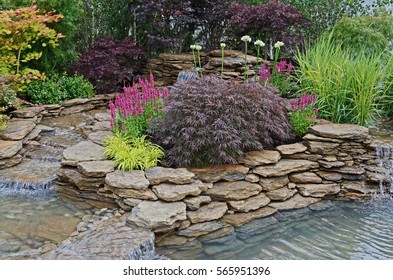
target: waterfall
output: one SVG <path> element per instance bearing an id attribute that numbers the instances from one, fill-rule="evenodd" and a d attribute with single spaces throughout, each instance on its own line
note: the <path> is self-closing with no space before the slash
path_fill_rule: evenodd
<path id="1" fill-rule="evenodd" d="M 380 169 L 383 176 L 383 178 L 381 179 L 379 184 L 380 188 L 380 193 L 381 195 L 390 196 L 393 194 L 393 147 L 391 146 L 385 145 L 383 146 L 377 146 L 376 149 L 376 156 L 377 164 Z"/>

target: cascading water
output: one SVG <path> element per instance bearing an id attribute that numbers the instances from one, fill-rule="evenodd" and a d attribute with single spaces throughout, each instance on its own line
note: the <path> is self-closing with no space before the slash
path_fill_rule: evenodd
<path id="1" fill-rule="evenodd" d="M 393 193 L 393 147 L 388 145 L 384 145 L 382 146 L 377 146 L 376 149 L 376 157 L 378 167 L 379 167 L 382 174 L 382 179 L 381 179 L 379 184 L 380 188 L 380 195 L 388 197 L 391 197 Z"/>

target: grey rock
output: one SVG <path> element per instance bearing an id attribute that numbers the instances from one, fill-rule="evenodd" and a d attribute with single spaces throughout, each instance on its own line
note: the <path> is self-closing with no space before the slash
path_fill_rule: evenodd
<path id="1" fill-rule="evenodd" d="M 200 206 L 211 202 L 211 198 L 209 196 L 205 196 L 201 195 L 201 196 L 186 198 L 182 201 L 187 204 L 187 209 L 194 211 L 194 210 L 198 210 L 200 207 Z"/>
<path id="2" fill-rule="evenodd" d="M 290 189 L 286 187 L 282 187 L 284 188 L 277 189 L 266 193 L 266 196 L 272 200 L 273 201 L 284 201 L 294 196 L 297 192 L 297 190 L 295 189 Z"/>
<path id="3" fill-rule="evenodd" d="M 296 172 L 309 170 L 313 168 L 317 168 L 319 167 L 318 163 L 313 162 L 304 160 L 303 160 L 282 159 L 284 160 L 280 160 L 277 164 L 257 167 L 253 170 L 253 173 L 255 173 L 264 177 L 270 177 L 283 176 L 292 173 Z"/>
<path id="4" fill-rule="evenodd" d="M 336 194 L 340 192 L 340 186 L 337 184 L 297 184 L 297 188 L 302 195 L 305 196 L 319 197 L 323 197 L 327 195 L 331 195 Z"/>
<path id="5" fill-rule="evenodd" d="M 225 223 L 224 223 L 220 221 L 211 221 L 209 222 L 205 222 L 192 225 L 185 229 L 180 230 L 176 233 L 181 236 L 194 237 L 205 235 L 218 230 L 224 227 Z"/>
<path id="6" fill-rule="evenodd" d="M 101 146 L 104 146 L 106 138 L 109 136 L 111 136 L 113 133 L 110 131 L 95 131 L 97 132 L 93 132 L 88 135 L 88 140 L 92 142 Z"/>
<path id="7" fill-rule="evenodd" d="M 320 198 L 308 197 L 303 197 L 303 196 L 299 194 L 295 194 L 293 197 L 283 202 L 278 202 L 270 203 L 269 206 L 274 208 L 278 210 L 286 210 L 303 208 L 320 201 Z"/>
<path id="8" fill-rule="evenodd" d="M 246 213 L 241 213 L 231 214 L 225 215 L 221 220 L 236 227 L 239 227 L 252 221 L 258 219 L 269 216 L 277 212 L 277 210 L 271 207 L 267 206 L 264 207 L 259 209 L 258 210 Z"/>
<path id="9" fill-rule="evenodd" d="M 231 200 L 241 200 L 258 194 L 262 189 L 262 188 L 259 184 L 251 183 L 244 181 L 239 181 L 237 182 L 220 182 L 214 183 L 212 188 L 206 191 L 205 194 L 210 196 L 214 200 L 224 201 Z"/>
<path id="10" fill-rule="evenodd" d="M 310 132 L 318 136 L 330 138 L 341 139 L 365 139 L 368 135 L 368 128 L 357 125 L 349 124 L 338 124 L 330 123 L 326 124 L 316 125 L 310 128 Z"/>
<path id="11" fill-rule="evenodd" d="M 26 120 L 21 120 L 23 121 L 16 121 L 10 122 L 6 128 L 2 131 L 1 136 L 2 139 L 7 140 L 16 141 L 21 140 L 25 137 L 33 130 L 36 125 L 34 122 Z"/>
<path id="12" fill-rule="evenodd" d="M 252 151 L 245 154 L 245 156 L 238 159 L 238 162 L 253 167 L 262 165 L 271 164 L 277 163 L 280 159 L 281 157 L 279 152 L 275 151 L 267 150 L 263 150 L 265 151 Z"/>
<path id="13" fill-rule="evenodd" d="M 104 161 L 95 161 L 79 162 L 77 165 L 78 170 L 83 174 L 89 177 L 104 177 L 107 176 L 105 175 L 114 171 L 117 165 L 114 161 L 106 160 Z"/>
<path id="14" fill-rule="evenodd" d="M 0 159 L 5 159 L 10 158 L 14 156 L 21 150 L 23 146 L 22 141 L 6 141 L 0 140 Z"/>
<path id="15" fill-rule="evenodd" d="M 162 183 L 153 187 L 152 189 L 159 199 L 161 199 L 165 201 L 179 201 L 186 197 L 187 196 L 196 196 L 200 194 L 201 192 L 200 186 L 203 185 L 202 181 L 198 180 L 195 181 L 189 184 L 178 185 L 174 184 Z"/>
<path id="16" fill-rule="evenodd" d="M 157 185 L 161 183 L 187 184 L 192 183 L 195 176 L 195 174 L 191 172 L 184 168 L 178 168 L 178 169 L 159 167 L 154 167 L 146 170 L 145 173 L 146 178 L 148 179 L 151 185 Z"/>
<path id="17" fill-rule="evenodd" d="M 256 210 L 267 205 L 270 201 L 270 200 L 264 193 L 260 193 L 260 194 L 251 197 L 245 200 L 235 201 L 228 201 L 229 208 L 236 211 L 241 212 L 249 212 L 255 210 Z"/>
<path id="18" fill-rule="evenodd" d="M 133 208 L 131 213 L 127 219 L 127 225 L 134 225 L 146 228 L 153 229 L 172 225 L 176 222 L 181 221 L 186 219 L 186 204 L 182 202 L 173 202 L 169 203 L 160 201 L 144 201 Z"/>
<path id="19" fill-rule="evenodd" d="M 205 182 L 211 183 L 216 182 L 220 180 L 231 181 L 236 181 L 243 180 L 247 174 L 250 168 L 240 165 L 223 164 L 221 165 L 209 165 L 203 168 L 189 168 L 188 170 L 196 175 L 195 179 L 199 179 Z"/>
<path id="20" fill-rule="evenodd" d="M 149 182 L 146 178 L 144 172 L 140 170 L 124 171 L 117 170 L 107 174 L 105 178 L 105 183 L 109 186 L 113 188 L 125 189 L 146 190 L 149 186 Z"/>
<path id="21" fill-rule="evenodd" d="M 199 208 L 198 210 L 194 211 L 187 211 L 187 218 L 193 223 L 200 223 L 219 219 L 225 214 L 228 209 L 227 204 L 222 202 L 212 202 Z"/>
<path id="22" fill-rule="evenodd" d="M 293 154 L 305 152 L 307 149 L 307 147 L 300 143 L 296 143 L 294 144 L 285 145 L 277 146 L 276 149 L 283 155 L 291 155 Z"/>
<path id="23" fill-rule="evenodd" d="M 74 162 L 79 163 L 77 162 L 88 161 L 97 161 L 106 160 L 106 158 L 103 147 L 96 144 L 90 141 L 82 141 L 75 145 L 68 148 L 63 151 L 63 156 L 66 161 Z"/>

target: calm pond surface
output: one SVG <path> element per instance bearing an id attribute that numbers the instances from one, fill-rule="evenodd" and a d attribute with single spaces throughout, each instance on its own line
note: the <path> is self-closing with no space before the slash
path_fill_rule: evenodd
<path id="1" fill-rule="evenodd" d="M 393 259 L 393 199 L 373 199 L 359 202 L 345 201 L 326 202 L 304 209 L 282 212 L 261 220 L 257 220 L 238 228 L 230 228 L 221 230 L 224 235 L 217 232 L 197 238 L 193 241 L 177 247 L 157 247 L 156 252 L 172 259 L 266 259 L 289 260 L 310 260 L 339 259 L 351 260 L 364 259 L 370 260 L 375 259 Z"/>

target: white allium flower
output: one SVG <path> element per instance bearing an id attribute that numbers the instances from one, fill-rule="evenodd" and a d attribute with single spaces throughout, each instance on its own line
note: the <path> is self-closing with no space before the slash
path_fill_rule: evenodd
<path id="1" fill-rule="evenodd" d="M 277 41 L 274 46 L 275 48 L 279 48 L 279 49 L 285 44 L 283 42 L 279 41 Z"/>
<path id="2" fill-rule="evenodd" d="M 226 44 L 225 43 L 221 43 L 220 46 L 221 48 L 225 48 L 226 46 Z"/>
<path id="3" fill-rule="evenodd" d="M 250 36 L 246 35 L 242 37 L 241 36 L 241 40 L 245 42 L 251 42 L 251 40 Z"/>
<path id="4" fill-rule="evenodd" d="M 195 45 L 195 49 L 198 51 L 200 51 L 202 48 L 203 47 L 199 45 Z"/>
<path id="5" fill-rule="evenodd" d="M 265 45 L 265 43 L 263 41 L 259 40 L 258 40 L 254 42 L 254 45 L 262 47 L 266 46 Z"/>
<path id="6" fill-rule="evenodd" d="M 194 50 L 196 47 L 195 45 L 190 45 L 190 49 Z"/>

